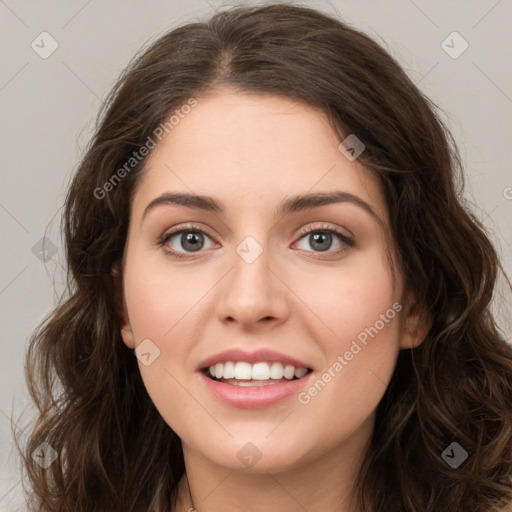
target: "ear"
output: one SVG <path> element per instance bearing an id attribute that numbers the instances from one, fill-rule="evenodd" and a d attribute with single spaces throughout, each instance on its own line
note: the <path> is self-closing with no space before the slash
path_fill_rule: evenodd
<path id="1" fill-rule="evenodd" d="M 400 344 L 400 349 L 410 349 L 415 348 L 420 345 L 425 339 L 432 325 L 432 320 L 425 304 L 418 298 L 419 294 L 415 291 L 408 289 L 404 303 L 402 334 Z"/>
<path id="2" fill-rule="evenodd" d="M 113 279 L 114 285 L 115 306 L 121 327 L 120 331 L 123 341 L 128 348 L 135 349 L 135 345 L 133 332 L 129 322 L 126 305 L 124 297 L 122 282 L 122 276 L 117 264 L 113 264 L 111 272 L 111 275 Z"/>

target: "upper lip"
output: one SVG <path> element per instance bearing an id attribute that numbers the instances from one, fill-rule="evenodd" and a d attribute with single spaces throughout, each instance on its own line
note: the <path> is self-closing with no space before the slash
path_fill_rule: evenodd
<path id="1" fill-rule="evenodd" d="M 285 365 L 292 365 L 296 368 L 305 368 L 310 369 L 309 365 L 293 357 L 278 352 L 271 349 L 264 349 L 264 348 L 249 352 L 242 349 L 234 348 L 213 355 L 200 362 L 198 366 L 198 370 L 203 370 L 217 363 L 221 363 L 229 361 L 237 362 L 242 361 L 253 364 L 259 362 L 279 362 Z"/>

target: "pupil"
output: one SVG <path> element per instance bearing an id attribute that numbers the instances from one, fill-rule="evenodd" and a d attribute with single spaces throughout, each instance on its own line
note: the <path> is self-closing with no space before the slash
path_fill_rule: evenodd
<path id="1" fill-rule="evenodd" d="M 196 251 L 201 249 L 203 244 L 201 238 L 197 238 L 203 236 L 199 233 L 195 232 L 189 232 L 182 235 L 182 246 L 188 250 Z M 317 233 L 310 235 L 312 247 L 316 246 L 319 251 L 326 251 L 330 247 L 332 239 L 332 235 L 329 233 Z"/>
<path id="2" fill-rule="evenodd" d="M 197 237 L 201 234 L 193 232 L 189 232 L 187 233 L 182 235 L 182 244 L 184 248 L 194 251 L 200 250 L 202 245 L 200 239 L 198 242 Z M 187 248 L 187 244 L 191 244 L 188 246 Z"/>
<path id="3" fill-rule="evenodd" d="M 322 237 L 324 242 L 327 240 L 329 242 L 327 246 L 323 246 L 317 247 L 320 251 L 324 251 L 328 249 L 329 248 L 332 236 L 330 233 L 317 233 L 311 235 L 313 238 L 312 247 L 314 247 L 314 244 L 318 243 L 319 240 L 322 241 Z"/>

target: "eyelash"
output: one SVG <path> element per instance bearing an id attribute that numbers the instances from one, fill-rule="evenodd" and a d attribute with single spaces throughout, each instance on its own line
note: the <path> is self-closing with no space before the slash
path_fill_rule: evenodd
<path id="1" fill-rule="evenodd" d="M 348 247 L 352 247 L 355 245 L 354 241 L 335 228 L 324 225 L 312 228 L 306 228 L 300 231 L 298 235 L 300 239 L 311 233 L 320 232 L 333 234 L 341 242 Z M 179 227 L 165 234 L 158 240 L 157 245 L 163 247 L 174 235 L 186 232 L 198 232 L 209 236 L 208 234 L 197 226 L 188 223 L 187 225 Z M 182 258 L 187 258 L 194 253 L 183 253 L 178 251 L 166 249 L 166 252 L 173 257 Z M 348 249 L 345 247 L 334 251 L 325 251 L 330 254 L 340 254 Z M 306 252 L 313 252 L 316 254 L 322 254 L 322 252 L 308 251 Z"/>

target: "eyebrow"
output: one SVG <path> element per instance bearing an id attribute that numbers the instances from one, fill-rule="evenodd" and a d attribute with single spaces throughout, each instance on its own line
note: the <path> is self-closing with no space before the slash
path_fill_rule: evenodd
<path id="1" fill-rule="evenodd" d="M 357 196 L 347 192 L 339 191 L 302 194 L 289 197 L 279 204 L 276 209 L 276 213 L 278 218 L 294 213 L 326 205 L 338 203 L 347 203 L 355 205 L 362 209 L 373 218 L 384 228 L 383 222 L 372 207 L 366 202 Z M 162 205 L 180 205 L 218 214 L 224 213 L 225 209 L 221 202 L 215 198 L 208 196 L 177 192 L 165 192 L 151 201 L 146 207 L 142 216 L 141 223 L 149 212 Z"/>

